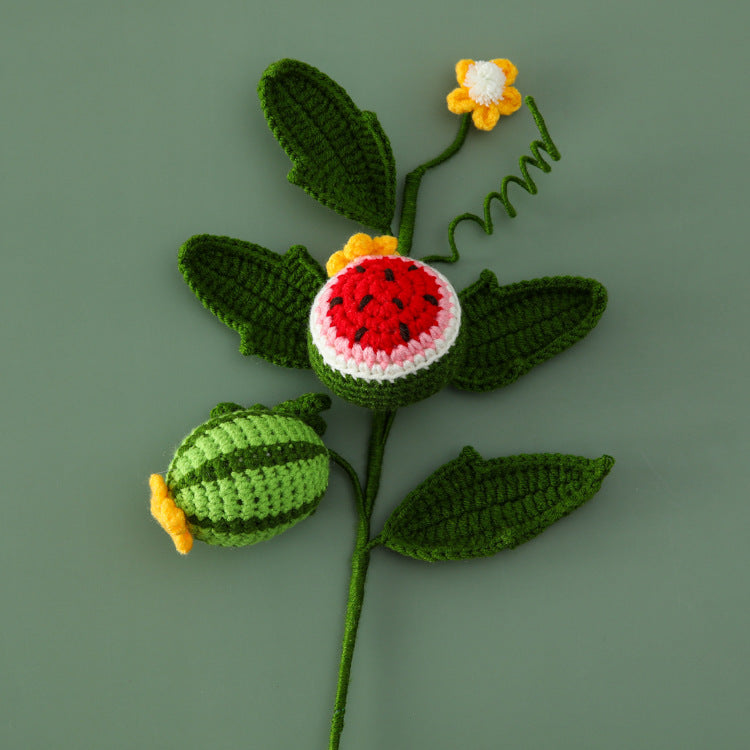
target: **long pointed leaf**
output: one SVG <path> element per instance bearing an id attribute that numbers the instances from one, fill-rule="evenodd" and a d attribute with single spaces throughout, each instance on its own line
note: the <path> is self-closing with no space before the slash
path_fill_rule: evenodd
<path id="1" fill-rule="evenodd" d="M 569 276 L 543 278 L 500 287 L 493 272 L 485 269 L 477 282 L 460 293 L 466 340 L 465 358 L 452 383 L 463 390 L 487 391 L 510 384 L 534 367 L 564 350 L 584 337 L 597 323 L 606 307 L 607 299 L 606 289 L 596 280 Z"/>
<path id="2" fill-rule="evenodd" d="M 259 83 L 258 92 L 268 125 L 294 165 L 288 176 L 289 181 L 299 186 L 321 203 L 351 219 L 387 233 L 395 210 L 395 166 L 389 141 L 375 115 L 359 110 L 342 87 L 318 69 L 297 60 L 285 59 L 273 64 L 265 71 Z"/>
<path id="3" fill-rule="evenodd" d="M 576 509 L 595 494 L 614 463 L 614 459 L 606 455 L 594 460 L 581 457 L 557 454 L 531 454 L 485 460 L 472 447 L 465 447 L 459 457 L 440 468 L 408 495 L 388 520 L 378 541 L 391 549 L 404 555 L 428 561 L 474 558 L 491 555 L 500 550 L 513 548 L 541 533 L 553 523 Z"/>
<path id="4" fill-rule="evenodd" d="M 179 268 L 189 286 L 206 308 L 241 335 L 241 354 L 260 356 L 276 364 L 289 367 L 309 368 L 307 344 L 308 315 L 313 298 L 326 279 L 325 272 L 302 246 L 295 246 L 282 256 L 258 245 L 227 237 L 208 235 L 197 235 L 188 240 L 179 251 Z"/>

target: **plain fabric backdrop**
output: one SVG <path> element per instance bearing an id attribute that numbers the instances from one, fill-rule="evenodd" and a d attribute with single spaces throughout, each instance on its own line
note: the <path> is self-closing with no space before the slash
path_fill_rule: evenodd
<path id="1" fill-rule="evenodd" d="M 0 744 L 4 750 L 107 748 L 310 750 L 327 747 L 355 517 L 347 482 L 336 470 L 317 514 L 272 542 L 237 551 L 199 545 L 183 560 L 148 514 L 148 474 L 165 469 L 176 445 L 220 401 L 273 404 L 322 387 L 309 371 L 284 370 L 238 353 L 238 338 L 201 307 L 176 271 L 176 249 L 196 232 L 235 236 L 281 252 L 300 242 L 322 263 L 361 227 L 328 211 L 284 179 L 290 163 L 266 127 L 254 88 L 267 64 L 287 56 L 310 62 L 344 85 L 361 108 L 375 110 L 392 142 L 400 177 L 450 144 L 458 124 L 444 106 L 457 59 L 508 57 L 518 66 L 520 92 L 533 95 L 563 156 L 531 197 L 516 189 L 514 221 L 498 209 L 492 238 L 466 223 L 459 230 L 462 262 L 441 268 L 461 290 L 488 267 L 505 283 L 560 273 L 593 277 L 607 286 L 611 302 L 599 325 L 584 341 L 506 388 L 482 396 L 449 390 L 399 413 L 391 435 L 374 523 L 377 530 L 408 490 L 470 443 L 486 457 L 543 451 L 615 456 L 617 463 L 595 500 L 519 550 L 476 561 L 426 565 L 381 549 L 374 551 L 341 749 L 740 750 L 749 746 L 748 405 L 747 83 L 749 6 L 730 0 L 472 2 L 313 1 L 5 2 L 0 13 L 0 212 L 2 356 L 2 541 L 0 553 Z M 488 134 L 472 132 L 462 153 L 424 178 L 414 245 L 416 257 L 446 250 L 446 227 L 455 214 L 477 210 L 538 134 L 525 108 Z M 367 412 L 337 400 L 329 415 L 326 443 L 363 468 Z"/>

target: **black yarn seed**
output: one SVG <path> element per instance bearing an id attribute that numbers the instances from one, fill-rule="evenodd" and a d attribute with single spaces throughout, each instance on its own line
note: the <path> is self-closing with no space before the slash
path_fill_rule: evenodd
<path id="1" fill-rule="evenodd" d="M 373 295 L 369 294 L 362 298 L 357 309 L 361 311 L 373 298 Z"/>
<path id="2" fill-rule="evenodd" d="M 438 301 L 435 296 L 428 294 L 423 295 L 423 297 L 426 301 L 435 306 L 439 305 L 438 304 Z"/>
<path id="3" fill-rule="evenodd" d="M 329 310 L 330 309 L 339 304 L 343 304 L 343 298 L 339 296 L 334 298 L 330 300 L 329 306 Z"/>
<path id="4" fill-rule="evenodd" d="M 354 339 L 355 342 L 359 342 L 364 335 L 367 331 L 368 330 L 367 328 L 363 326 L 357 330 L 355 334 Z"/>
<path id="5" fill-rule="evenodd" d="M 404 304 L 399 298 L 395 297 L 391 301 L 401 310 L 405 309 L 404 308 Z"/>
<path id="6" fill-rule="evenodd" d="M 395 277 L 392 269 L 388 268 L 387 267 L 384 271 L 385 277 L 387 281 L 395 281 Z"/>
<path id="7" fill-rule="evenodd" d="M 355 267 L 355 271 L 359 273 L 363 273 L 367 270 L 361 265 L 359 265 Z"/>
<path id="8" fill-rule="evenodd" d="M 417 270 L 418 267 L 416 265 L 412 264 L 407 269 L 407 271 Z"/>
<path id="9" fill-rule="evenodd" d="M 400 334 L 403 340 L 408 343 L 411 338 L 408 326 L 404 322 L 399 323 L 399 328 Z"/>

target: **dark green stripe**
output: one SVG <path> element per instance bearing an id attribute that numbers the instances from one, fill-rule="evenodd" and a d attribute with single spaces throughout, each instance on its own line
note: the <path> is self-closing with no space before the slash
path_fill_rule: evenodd
<path id="1" fill-rule="evenodd" d="M 304 517 L 314 510 L 324 493 L 325 488 L 316 498 L 300 506 L 279 514 L 257 519 L 250 519 L 246 520 L 238 519 L 231 521 L 224 520 L 212 521 L 208 518 L 200 519 L 191 515 L 186 516 L 189 525 L 204 529 L 208 529 L 216 532 L 237 534 L 268 530 Z"/>
<path id="2" fill-rule="evenodd" d="M 239 412 L 234 412 L 226 413 L 210 419 L 198 427 L 184 440 L 175 453 L 173 461 L 193 447 L 199 438 L 223 424 L 228 423 L 239 423 L 251 417 L 257 417 L 261 418 L 271 416 L 269 412 L 265 412 L 252 408 Z"/>
<path id="3" fill-rule="evenodd" d="M 169 485 L 173 494 L 188 486 L 204 482 L 210 482 L 231 477 L 233 473 L 241 473 L 263 467 L 277 466 L 305 459 L 313 458 L 328 453 L 324 445 L 301 441 L 290 441 L 269 445 L 251 446 L 237 449 L 227 454 L 221 454 L 183 476 L 179 481 Z"/>

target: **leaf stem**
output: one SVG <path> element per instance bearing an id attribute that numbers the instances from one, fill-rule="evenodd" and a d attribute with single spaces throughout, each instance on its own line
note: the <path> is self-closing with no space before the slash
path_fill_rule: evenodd
<path id="1" fill-rule="evenodd" d="M 424 163 L 408 174 L 405 180 L 402 202 L 398 240 L 398 250 L 401 255 L 409 255 L 413 238 L 416 215 L 418 193 L 422 178 L 426 171 L 446 161 L 460 150 L 466 138 L 470 125 L 471 115 L 467 113 L 462 116 L 457 134 L 453 142 L 440 154 L 431 160 Z"/>
<path id="2" fill-rule="evenodd" d="M 336 696 L 331 725 L 329 750 L 338 750 L 343 726 L 353 656 L 364 597 L 365 583 L 370 557 L 370 518 L 379 486 L 385 445 L 395 415 L 395 411 L 373 411 L 371 433 L 368 454 L 367 479 L 363 494 L 356 474 L 350 465 L 334 452 L 330 452 L 332 458 L 350 474 L 357 494 L 358 524 L 355 544 L 352 556 L 352 565 Z"/>
<path id="3" fill-rule="evenodd" d="M 353 467 L 339 454 L 334 451 L 329 449 L 328 451 L 330 458 L 344 470 L 350 478 L 355 494 L 356 506 L 360 517 L 364 514 L 364 494 L 357 474 Z"/>

